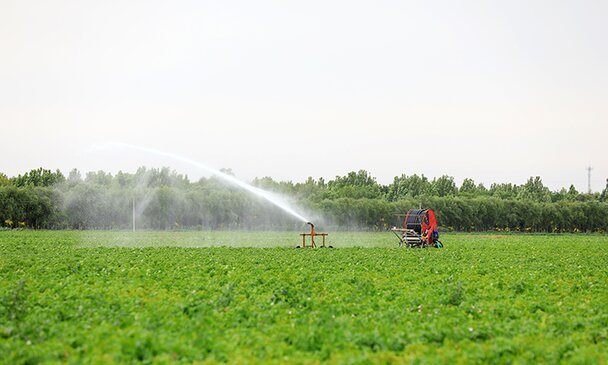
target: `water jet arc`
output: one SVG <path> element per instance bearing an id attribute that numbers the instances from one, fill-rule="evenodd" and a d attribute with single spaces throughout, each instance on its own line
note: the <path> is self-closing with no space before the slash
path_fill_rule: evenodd
<path id="1" fill-rule="evenodd" d="M 248 184 L 232 176 L 205 165 L 195 160 L 183 156 L 146 147 L 119 142 L 114 142 L 109 145 L 136 150 L 169 158 L 186 163 L 201 169 L 216 176 L 229 183 L 239 187 L 253 194 L 266 200 L 302 222 L 308 222 L 309 220 L 297 212 L 278 196 L 272 193 Z"/>

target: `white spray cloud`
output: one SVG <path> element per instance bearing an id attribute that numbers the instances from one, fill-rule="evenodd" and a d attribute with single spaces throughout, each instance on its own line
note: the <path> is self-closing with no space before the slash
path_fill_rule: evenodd
<path id="1" fill-rule="evenodd" d="M 145 152 L 159 156 L 166 157 L 189 164 L 214 175 L 227 182 L 266 200 L 273 204 L 292 216 L 303 222 L 308 222 L 309 220 L 299 213 L 282 197 L 277 194 L 256 187 L 242 181 L 233 176 L 222 172 L 206 165 L 200 162 L 187 157 L 147 147 L 139 146 L 121 142 L 114 142 L 104 145 L 95 147 L 99 149 L 116 148 L 125 148 Z"/>

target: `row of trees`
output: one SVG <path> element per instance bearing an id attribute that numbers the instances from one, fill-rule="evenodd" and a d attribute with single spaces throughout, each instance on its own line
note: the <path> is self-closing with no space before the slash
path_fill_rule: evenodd
<path id="1" fill-rule="evenodd" d="M 131 227 L 133 215 L 139 229 L 260 229 L 301 228 L 302 224 L 272 204 L 212 177 L 192 182 L 186 177 L 167 168 L 149 169 L 142 167 L 132 174 L 120 172 L 114 175 L 101 171 L 88 173 L 83 177 L 79 171 L 73 169 L 66 178 L 61 172 L 39 169 L 11 178 L 0 173 L 0 225 L 11 227 L 92 229 L 126 229 Z M 524 185 L 506 184 L 493 184 L 488 188 L 467 178 L 458 187 L 452 177 L 444 176 L 430 180 L 423 175 L 397 176 L 390 185 L 381 185 L 364 170 L 337 177 L 327 182 L 310 178 L 301 183 L 278 182 L 268 177 L 254 179 L 253 185 L 285 196 L 311 219 L 328 227 L 355 229 L 384 229 L 402 224 L 398 215 L 413 207 L 432 207 L 437 213 L 442 229 L 464 231 L 504 230 L 558 232 L 583 231 L 608 231 L 608 188 L 601 193 L 581 194 L 573 187 L 553 192 L 544 185 L 539 177 L 530 178 Z"/>

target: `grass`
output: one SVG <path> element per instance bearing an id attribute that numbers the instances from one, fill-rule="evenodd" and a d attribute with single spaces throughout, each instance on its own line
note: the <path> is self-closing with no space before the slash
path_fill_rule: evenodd
<path id="1" fill-rule="evenodd" d="M 608 361 L 608 236 L 598 235 L 487 235 L 446 234 L 442 238 L 446 249 L 398 249 L 391 233 L 330 232 L 331 242 L 337 249 L 299 250 L 291 248 L 300 242 L 297 232 L 140 232 L 0 231 L 0 361 L 11 364 L 47 362 L 86 363 L 130 362 L 153 363 L 320 363 L 604 363 Z"/>

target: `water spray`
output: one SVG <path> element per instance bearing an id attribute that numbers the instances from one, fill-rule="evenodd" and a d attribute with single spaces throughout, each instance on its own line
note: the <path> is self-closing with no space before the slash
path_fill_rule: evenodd
<path id="1" fill-rule="evenodd" d="M 231 184 L 239 187 L 251 193 L 268 201 L 302 222 L 308 222 L 309 220 L 297 212 L 283 199 L 277 195 L 246 183 L 232 176 L 210 167 L 202 163 L 186 157 L 171 153 L 158 150 L 151 148 L 119 142 L 115 142 L 105 145 L 109 147 L 118 147 L 131 149 L 169 158 L 192 165 L 214 175 Z"/>

